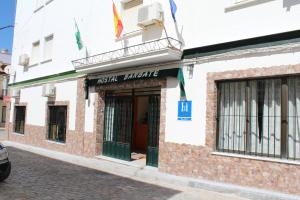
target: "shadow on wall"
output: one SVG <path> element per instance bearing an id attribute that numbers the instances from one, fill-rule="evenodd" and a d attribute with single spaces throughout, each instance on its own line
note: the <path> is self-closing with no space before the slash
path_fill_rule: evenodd
<path id="1" fill-rule="evenodd" d="M 283 7 L 287 9 L 287 11 L 290 11 L 292 6 L 294 6 L 300 4 L 300 0 L 283 0 Z"/>

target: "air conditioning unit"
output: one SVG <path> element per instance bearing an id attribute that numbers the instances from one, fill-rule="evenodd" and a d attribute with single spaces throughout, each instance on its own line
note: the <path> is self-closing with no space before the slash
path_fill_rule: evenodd
<path id="1" fill-rule="evenodd" d="M 42 95 L 44 97 L 54 97 L 55 95 L 55 86 L 52 84 L 45 84 L 44 86 L 43 84 L 43 88 Z"/>
<path id="2" fill-rule="evenodd" d="M 141 7 L 138 11 L 138 26 L 144 28 L 151 25 L 161 23 L 163 22 L 163 13 L 162 6 L 160 3 L 156 2 L 155 3 Z"/>
<path id="3" fill-rule="evenodd" d="M 17 88 L 11 90 L 11 97 L 18 98 L 20 97 L 20 89 L 15 89 Z"/>
<path id="4" fill-rule="evenodd" d="M 19 56 L 19 65 L 24 66 L 28 66 L 29 64 L 29 56 L 27 54 L 23 54 Z"/>

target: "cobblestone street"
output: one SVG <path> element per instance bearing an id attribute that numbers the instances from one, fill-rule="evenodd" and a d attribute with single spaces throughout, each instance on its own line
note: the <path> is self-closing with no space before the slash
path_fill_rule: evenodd
<path id="1" fill-rule="evenodd" d="M 23 200 L 27 199 L 42 200 L 50 200 L 80 199 L 84 200 L 101 199 L 126 199 L 135 200 L 160 199 L 168 199 L 180 192 L 178 191 L 169 189 L 128 179 L 98 171 L 89 169 L 40 156 L 13 148 L 9 148 L 10 158 L 13 166 L 11 176 L 4 182 L 0 184 L 0 200 Z"/>

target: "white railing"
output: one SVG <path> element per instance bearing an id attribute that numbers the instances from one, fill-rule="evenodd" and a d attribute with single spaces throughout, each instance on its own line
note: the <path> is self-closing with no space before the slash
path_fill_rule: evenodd
<path id="1" fill-rule="evenodd" d="M 150 53 L 167 49 L 181 50 L 182 43 L 179 41 L 172 38 L 165 38 L 157 40 L 143 43 L 136 45 L 131 46 L 107 52 L 72 61 L 72 63 L 75 68 L 80 68 L 86 66 L 97 64 L 99 64 L 111 61 L 115 61 L 133 56 L 141 55 Z"/>

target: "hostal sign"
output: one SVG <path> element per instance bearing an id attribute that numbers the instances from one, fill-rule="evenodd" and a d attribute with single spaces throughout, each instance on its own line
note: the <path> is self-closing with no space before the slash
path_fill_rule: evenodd
<path id="1" fill-rule="evenodd" d="M 89 86 L 96 85 L 104 85 L 108 84 L 119 83 L 132 80 L 139 80 L 156 78 L 171 77 L 177 77 L 178 72 L 178 68 L 174 68 L 176 69 L 165 69 L 161 70 L 153 69 L 141 71 L 135 71 L 122 74 L 115 74 L 102 76 L 88 80 L 88 84 Z"/>

